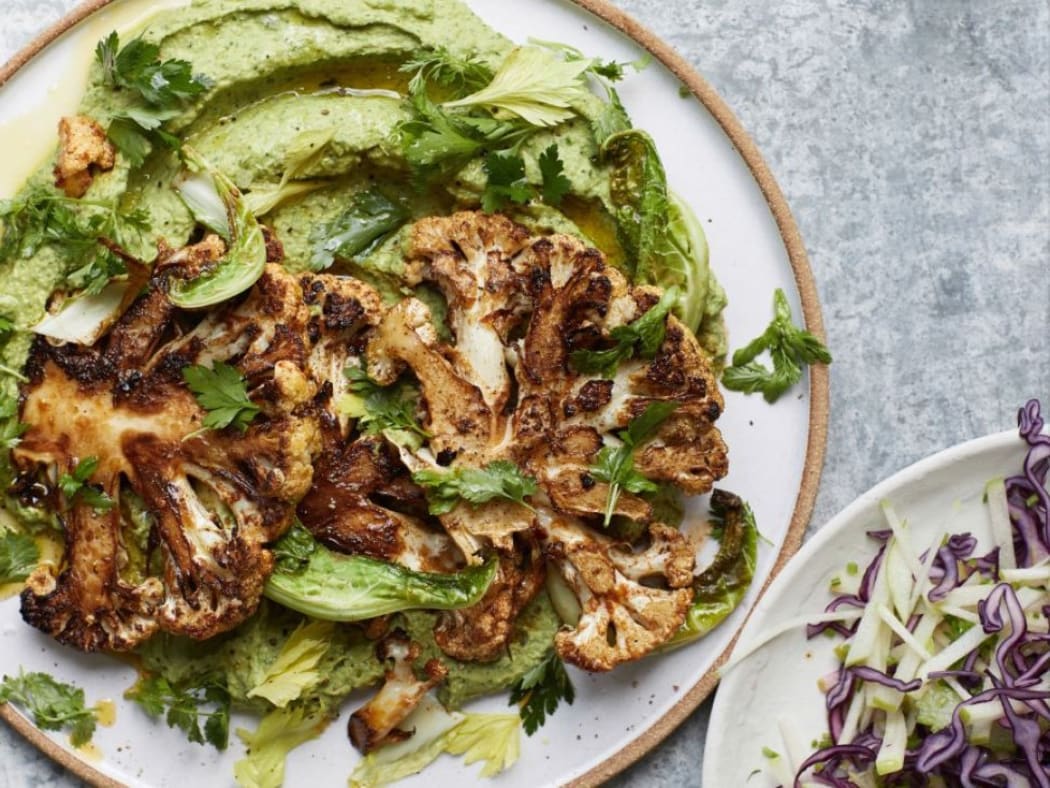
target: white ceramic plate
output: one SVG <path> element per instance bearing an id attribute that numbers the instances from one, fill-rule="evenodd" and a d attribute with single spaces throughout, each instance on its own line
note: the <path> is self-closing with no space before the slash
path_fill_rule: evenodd
<path id="1" fill-rule="evenodd" d="M 828 580 L 852 561 L 865 568 L 878 549 L 865 532 L 887 527 L 879 503 L 888 499 L 898 514 L 908 521 L 916 545 L 926 545 L 947 527 L 954 533 L 969 531 L 979 539 L 978 555 L 992 547 L 987 510 L 982 498 L 986 481 L 1019 473 L 1028 446 L 1014 430 L 971 441 L 946 450 L 906 468 L 861 496 L 817 533 L 774 580 L 739 636 L 742 650 L 785 619 L 822 611 L 831 598 Z M 796 764 L 812 752 L 806 748 L 827 731 L 823 693 L 817 688 L 817 680 L 837 667 L 832 649 L 842 640 L 820 636 L 808 641 L 802 628 L 781 635 L 731 669 L 717 690 L 705 748 L 703 786 L 762 788 L 778 784 L 770 777 L 751 773 L 765 765 L 762 747 L 784 752 L 779 724 L 784 720 L 801 749 L 793 755 Z"/>
<path id="2" fill-rule="evenodd" d="M 735 346 L 761 332 L 771 317 L 773 289 L 782 287 L 811 330 L 822 331 L 814 286 L 790 213 L 757 151 L 718 96 L 669 49 L 600 0 L 532 0 L 510 3 L 499 0 L 470 0 L 469 4 L 493 27 L 520 42 L 532 37 L 562 41 L 600 57 L 631 61 L 643 54 L 642 41 L 659 60 L 622 84 L 621 96 L 630 112 L 655 138 L 674 190 L 694 207 L 708 235 L 714 266 L 729 295 L 728 322 Z M 611 775 L 648 751 L 698 704 L 713 686 L 712 670 L 766 581 L 797 544 L 811 509 L 822 460 L 826 425 L 827 377 L 821 369 L 772 408 L 760 398 L 730 394 L 720 426 L 730 447 L 732 473 L 721 485 L 748 498 L 771 545 L 761 547 L 754 588 L 734 615 L 707 638 L 679 651 L 599 676 L 574 673 L 578 698 L 525 743 L 520 763 L 494 782 L 500 786 L 533 786 L 576 781 L 592 784 Z M 108 657 L 82 655 L 61 647 L 20 622 L 17 598 L 0 603 L 0 673 L 39 668 L 85 688 L 89 699 L 112 698 L 119 704 L 116 725 L 95 734 L 95 755 L 74 752 L 63 734 L 41 734 L 16 715 L 12 721 L 38 745 L 89 781 L 152 785 L 231 785 L 233 764 L 244 752 L 235 736 L 226 754 L 187 743 L 180 733 L 152 721 L 120 695 L 135 679 L 132 669 Z M 112 29 L 141 21 L 145 9 L 179 4 L 168 0 L 149 6 L 139 0 L 121 1 L 88 16 L 58 37 L 70 22 L 53 30 L 54 42 L 13 73 L 28 51 L 0 74 L 0 140 L 18 146 L 24 155 L 0 164 L 0 196 L 5 196 L 53 149 L 55 121 L 75 107 L 95 42 Z M 320 739 L 294 751 L 288 766 L 289 785 L 343 786 L 356 758 L 345 738 L 345 716 Z M 478 766 L 465 770 L 460 761 L 445 756 L 408 785 L 445 784 L 475 776 Z M 506 698 L 492 698 L 471 707 L 484 710 L 507 710 Z M 233 726 L 254 727 L 254 720 L 243 716 Z M 680 96 L 683 81 L 696 96 Z"/>

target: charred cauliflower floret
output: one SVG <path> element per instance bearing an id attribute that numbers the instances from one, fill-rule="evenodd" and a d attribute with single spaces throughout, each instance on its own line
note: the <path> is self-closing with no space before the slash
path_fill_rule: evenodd
<path id="1" fill-rule="evenodd" d="M 421 490 L 412 483 L 393 449 L 379 437 L 364 436 L 345 446 L 334 440 L 325 440 L 326 447 L 316 463 L 313 486 L 299 506 L 299 518 L 318 541 L 337 552 L 366 556 L 399 564 L 415 570 L 437 572 L 456 570 L 458 554 L 446 533 L 425 524 L 426 502 Z"/>
<path id="2" fill-rule="evenodd" d="M 482 217 L 477 214 L 461 213 L 451 217 L 420 220 L 413 229 L 411 254 L 421 266 L 420 276 L 437 284 L 449 303 L 449 327 L 456 338 L 456 345 L 446 351 L 459 375 L 473 383 L 492 412 L 499 413 L 507 403 L 511 392 L 511 381 L 505 358 L 508 335 L 529 311 L 531 307 L 520 271 L 515 268 L 513 259 L 532 239 L 525 228 L 499 217 Z"/>
<path id="3" fill-rule="evenodd" d="M 364 755 L 379 747 L 408 739 L 414 732 L 401 730 L 396 727 L 407 718 L 427 693 L 447 676 L 448 670 L 436 659 L 429 660 L 422 668 L 423 678 L 417 677 L 413 664 L 418 658 L 420 651 L 418 644 L 412 642 L 399 630 L 386 637 L 375 649 L 380 662 L 389 662 L 390 666 L 385 675 L 384 684 L 372 699 L 350 716 L 347 732 L 353 745 Z"/>
<path id="4" fill-rule="evenodd" d="M 435 641 L 445 654 L 463 661 L 493 661 L 502 656 L 512 635 L 517 617 L 542 588 L 546 570 L 539 547 L 534 539 L 521 538 L 519 549 L 499 555 L 499 566 L 496 576 L 485 595 L 477 604 L 467 608 L 442 613 L 434 630 Z"/>
<path id="5" fill-rule="evenodd" d="M 307 373 L 309 312 L 299 279 L 272 264 L 240 303 L 216 310 L 186 332 L 186 318 L 164 296 L 165 278 L 174 265 L 169 258 L 147 290 L 96 347 L 54 346 L 39 338 L 30 354 L 21 417 L 30 427 L 12 456 L 24 478 L 35 478 L 51 489 L 52 504 L 61 514 L 66 530 L 66 564 L 57 578 L 44 567 L 32 575 L 22 596 L 23 617 L 31 624 L 82 650 L 129 650 L 158 629 L 203 639 L 234 627 L 255 610 L 274 561 L 265 546 L 282 535 L 292 522 L 294 507 L 310 487 L 320 440 L 315 402 L 317 386 Z M 246 429 L 202 430 L 203 410 L 184 382 L 182 372 L 189 365 L 213 366 L 217 362 L 231 364 L 244 377 L 254 405 L 262 412 Z M 94 506 L 80 496 L 66 498 L 52 483 L 90 457 L 99 461 L 88 482 L 109 497 L 110 505 Z M 187 261 L 201 258 L 200 249 L 182 255 Z"/>
<path id="6" fill-rule="evenodd" d="M 379 436 L 351 434 L 351 421 L 343 402 L 352 393 L 347 367 L 360 367 L 368 336 L 381 321 L 384 311 L 378 292 L 359 280 L 325 275 L 306 275 L 302 281 L 305 298 L 312 311 L 309 334 L 317 339 L 308 358 L 309 373 L 322 386 L 319 398 L 323 449 L 315 464 L 314 485 L 299 507 L 299 515 L 305 527 L 322 543 L 336 551 L 390 561 L 420 571 L 454 571 L 460 564 L 457 550 L 443 531 L 425 525 L 426 501 L 421 489 L 412 483 L 394 448 Z"/>
<path id="7" fill-rule="evenodd" d="M 349 419 L 337 406 L 349 390 L 349 380 L 344 372 L 350 364 L 359 364 L 367 339 L 367 332 L 378 324 L 383 314 L 382 300 L 375 289 L 357 279 L 327 275 L 304 275 L 301 280 L 304 299 L 311 312 L 307 328 L 308 337 L 312 345 L 307 361 L 308 373 L 320 386 L 326 413 L 339 424 L 339 433 L 344 437 L 348 434 Z"/>
<path id="8" fill-rule="evenodd" d="M 640 658 L 669 640 L 681 627 L 693 598 L 692 583 L 694 557 L 692 549 L 678 532 L 664 526 L 653 526 L 652 543 L 647 549 L 635 554 L 618 547 L 580 524 L 564 520 L 554 520 L 549 524 L 545 548 L 551 571 L 559 572 L 577 597 L 582 612 L 574 629 L 560 631 L 555 638 L 555 649 L 564 660 L 589 671 L 607 671 L 622 663 Z M 666 588 L 651 581 L 662 580 Z"/>
<path id="9" fill-rule="evenodd" d="M 111 170 L 115 164 L 115 148 L 108 138 L 104 129 L 92 118 L 78 115 L 60 118 L 59 127 L 59 149 L 54 169 L 55 185 L 71 198 L 82 198 L 90 187 L 96 172 Z"/>
<path id="10" fill-rule="evenodd" d="M 564 235 L 537 240 L 522 256 L 547 276 L 529 276 L 534 288 L 535 307 L 520 351 L 517 445 L 534 447 L 532 466 L 543 476 L 548 493 L 563 512 L 585 516 L 595 513 L 595 500 L 604 501 L 609 488 L 604 484 L 580 488 L 581 462 L 590 463 L 609 435 L 626 427 L 653 402 L 673 402 L 678 407 L 635 458 L 635 467 L 651 480 L 671 482 L 690 495 L 705 492 L 727 472 L 726 447 L 714 423 L 722 411 L 722 400 L 708 363 L 695 338 L 672 314 L 666 317 L 663 340 L 651 359 L 631 358 L 621 361 L 609 379 L 574 372 L 573 352 L 600 351 L 613 344 L 611 332 L 639 319 L 658 303 L 659 293 L 648 287 L 630 288 L 621 273 L 606 265 L 597 252 Z M 620 495 L 617 512 L 638 520 L 647 504 L 637 497 Z M 545 462 L 545 446 L 570 447 L 561 453 L 563 462 Z"/>
<path id="11" fill-rule="evenodd" d="M 411 297 L 392 307 L 370 339 L 367 354 L 369 374 L 382 385 L 392 385 L 407 368 L 419 381 L 425 406 L 424 427 L 430 435 L 429 450 L 435 456 L 444 453 L 481 466 L 488 458 L 493 432 L 499 428 L 499 415 L 488 406 L 481 391 L 473 381 L 459 372 L 449 358 L 450 349 L 439 342 L 427 306 Z"/>

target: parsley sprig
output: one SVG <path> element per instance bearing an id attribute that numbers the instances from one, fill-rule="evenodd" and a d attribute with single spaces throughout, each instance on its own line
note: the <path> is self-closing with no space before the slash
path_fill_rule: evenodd
<path id="1" fill-rule="evenodd" d="M 490 213 L 498 211 L 506 207 L 509 203 L 524 204 L 535 196 L 535 191 L 526 178 L 524 160 L 519 154 L 494 152 L 488 154 L 484 160 L 484 169 L 487 176 L 487 183 L 481 199 L 483 211 Z"/>
<path id="2" fill-rule="evenodd" d="M 523 157 L 513 152 L 492 152 L 485 157 L 484 167 L 488 179 L 481 200 L 483 210 L 489 213 L 501 210 L 511 203 L 524 204 L 537 197 L 537 190 L 527 179 Z M 545 202 L 551 205 L 558 205 L 571 188 L 571 183 L 564 173 L 564 164 L 559 156 L 557 144 L 552 143 L 536 158 L 543 181 L 539 192 Z"/>
<path id="3" fill-rule="evenodd" d="M 243 433 L 260 412 L 260 408 L 248 397 L 246 381 L 237 369 L 222 362 L 215 362 L 211 369 L 200 365 L 194 365 L 182 368 L 183 377 L 200 405 L 206 412 L 202 423 L 203 429 L 220 430 L 231 426 Z"/>
<path id="4" fill-rule="evenodd" d="M 150 136 L 155 136 L 176 148 L 179 140 L 161 130 L 161 125 L 180 113 L 184 104 L 200 95 L 213 84 L 207 76 L 194 73 L 191 63 L 180 59 L 161 60 L 159 46 L 136 37 L 121 48 L 118 33 L 114 31 L 96 45 L 96 58 L 101 66 L 104 83 L 112 88 L 132 91 L 138 100 L 136 105 L 112 115 L 107 135 L 134 165 L 141 164 L 151 148 Z"/>
<path id="5" fill-rule="evenodd" d="M 0 260 L 29 259 L 46 243 L 54 244 L 71 259 L 66 282 L 72 289 L 92 294 L 100 292 L 111 279 L 127 272 L 125 262 L 105 244 L 106 239 L 124 247 L 134 243 L 150 228 L 149 216 L 143 210 L 125 211 L 114 201 L 72 199 L 44 187 L 37 187 L 14 199 L 0 201 L 0 223 L 3 229 L 0 239 Z"/>
<path id="6" fill-rule="evenodd" d="M 451 470 L 425 469 L 413 473 L 413 481 L 425 488 L 430 515 L 448 514 L 462 499 L 474 504 L 484 503 L 497 498 L 505 498 L 531 509 L 525 498 L 538 490 L 535 479 L 524 474 L 513 462 L 499 459 L 481 468 L 462 467 Z"/>
<path id="7" fill-rule="evenodd" d="M 605 446 L 600 450 L 595 463 L 588 471 L 594 479 L 610 484 L 604 517 L 604 526 L 609 526 L 622 490 L 635 494 L 659 492 L 659 486 L 634 469 L 634 452 L 655 434 L 658 429 L 677 407 L 677 403 L 662 401 L 650 403 L 644 412 L 632 421 L 626 430 L 617 433 L 621 443 L 616 446 Z"/>
<path id="8" fill-rule="evenodd" d="M 96 470 L 100 461 L 95 455 L 79 460 L 72 473 L 62 473 L 57 484 L 71 507 L 78 501 L 93 507 L 96 511 L 107 511 L 113 508 L 115 503 L 111 497 L 102 490 L 101 486 L 89 482 L 90 478 Z"/>
<path id="9" fill-rule="evenodd" d="M 212 85 L 210 79 L 202 75 L 194 75 L 190 62 L 178 59 L 160 60 L 160 47 L 137 37 L 121 48 L 118 34 L 114 31 L 96 45 L 96 56 L 102 67 L 104 81 L 107 85 L 135 91 L 146 103 L 156 106 L 172 107 L 197 97 Z"/>
<path id="10" fill-rule="evenodd" d="M 73 746 L 78 747 L 90 741 L 96 728 L 97 716 L 95 709 L 86 707 L 84 690 L 69 684 L 59 682 L 46 673 L 38 672 L 25 673 L 21 669 L 17 677 L 5 676 L 0 687 L 0 703 L 15 702 L 24 708 L 32 717 L 38 728 L 45 730 L 60 730 L 67 727 L 70 731 L 70 739 Z"/>
<path id="11" fill-rule="evenodd" d="M 369 377 L 366 370 L 357 366 L 347 366 L 345 373 L 350 381 L 351 396 L 344 399 L 340 406 L 345 414 L 357 419 L 358 429 L 369 435 L 385 435 L 395 442 L 415 448 L 431 436 L 419 423 L 416 417 L 418 402 L 418 390 L 410 384 L 399 382 L 391 386 L 382 386 Z"/>
<path id="12" fill-rule="evenodd" d="M 538 156 L 537 161 L 540 170 L 542 181 L 541 194 L 545 203 L 554 206 L 560 205 L 563 198 L 571 191 L 572 185 L 570 180 L 564 173 L 564 164 L 560 157 L 557 144 L 552 143 Z"/>
<path id="13" fill-rule="evenodd" d="M 36 566 L 39 560 L 39 550 L 34 540 L 29 535 L 19 532 L 7 531 L 0 535 L 0 584 L 24 581 Z"/>
<path id="14" fill-rule="evenodd" d="M 762 334 L 734 353 L 731 366 L 724 371 L 722 381 L 725 388 L 749 394 L 761 391 L 767 402 L 772 403 L 801 380 L 803 364 L 831 363 L 832 357 L 825 345 L 813 334 L 794 325 L 790 306 L 783 290 L 778 288 L 774 294 L 774 318 Z M 754 359 L 764 351 L 768 351 L 773 364 L 772 370 Z"/>
<path id="15" fill-rule="evenodd" d="M 575 698 L 575 690 L 565 670 L 564 664 L 555 651 L 551 650 L 543 660 L 524 674 L 511 690 L 510 705 L 518 704 L 525 731 L 530 736 L 544 724 L 548 715 L 552 715 L 562 700 L 571 705 Z"/>
<path id="16" fill-rule="evenodd" d="M 613 328 L 609 335 L 617 344 L 605 350 L 577 350 L 570 353 L 570 361 L 577 371 L 583 374 L 597 374 L 610 379 L 621 362 L 629 359 L 637 353 L 644 358 L 652 358 L 664 341 L 666 330 L 666 319 L 679 297 L 678 287 L 672 287 L 666 290 L 658 302 L 640 317 L 631 323 Z"/>
<path id="17" fill-rule="evenodd" d="M 169 727 L 181 729 L 190 741 L 200 744 L 210 743 L 219 750 L 225 750 L 229 739 L 230 695 L 224 684 L 206 677 L 196 684 L 173 684 L 163 677 L 150 675 L 140 679 L 134 686 L 125 692 L 125 697 L 138 703 L 151 717 L 160 718 L 163 714 Z M 203 718 L 203 730 L 200 723 Z"/>
<path id="18" fill-rule="evenodd" d="M 405 62 L 399 70 L 404 73 L 413 73 L 416 79 L 440 85 L 458 96 L 477 90 L 492 81 L 493 71 L 476 56 L 460 57 L 453 54 L 446 48 L 439 47 L 432 50 L 421 53 L 416 57 Z"/>
<path id="19" fill-rule="evenodd" d="M 421 69 L 409 84 L 409 106 L 414 117 L 398 126 L 398 132 L 403 154 L 419 180 L 423 180 L 435 174 L 464 163 L 484 150 L 507 150 L 513 148 L 538 129 L 519 118 L 502 119 L 486 114 L 448 111 L 436 104 L 429 96 L 427 90 L 428 71 Z"/>

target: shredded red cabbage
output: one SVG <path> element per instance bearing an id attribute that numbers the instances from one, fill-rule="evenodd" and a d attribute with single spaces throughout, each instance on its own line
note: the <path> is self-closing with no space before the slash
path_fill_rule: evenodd
<path id="1" fill-rule="evenodd" d="M 1000 580 L 999 548 L 974 559 L 977 540 L 969 533 L 952 535 L 938 550 L 931 564 L 929 601 L 940 601 L 977 571 L 998 583 L 978 606 L 979 625 L 987 634 L 1005 632 L 986 662 L 995 664 L 981 671 L 980 650 L 974 650 L 953 669 L 929 673 L 928 680 L 955 679 L 973 690 L 992 685 L 954 706 L 950 724 L 938 731 L 918 723 L 901 771 L 879 777 L 880 786 L 928 786 L 935 777 L 948 785 L 1050 788 L 1050 693 L 1045 682 L 1050 666 L 1050 634 L 1029 631 L 1023 607 L 1013 587 Z M 803 779 L 835 788 L 857 788 L 849 774 L 866 770 L 875 763 L 883 740 L 873 724 L 858 732 L 851 741 L 841 741 L 844 716 L 861 682 L 871 682 L 903 692 L 913 692 L 923 686 L 920 679 L 905 682 L 874 668 L 855 666 L 841 669 L 826 697 L 827 717 L 832 744 L 814 753 L 800 765 L 793 786 L 800 788 Z M 1029 445 L 1021 473 L 1004 480 L 1018 567 L 1032 567 L 1050 557 L 1050 494 L 1046 489 L 1050 469 L 1050 435 L 1043 434 L 1044 422 L 1039 401 L 1032 399 L 1018 412 L 1019 435 Z M 962 718 L 965 709 L 987 703 L 999 704 L 1001 715 L 995 724 L 1008 731 L 1015 746 L 1011 752 L 970 742 Z M 868 533 L 882 544 L 864 574 L 857 594 L 840 594 L 825 608 L 828 613 L 844 607 L 863 608 L 869 600 L 891 532 L 883 530 Z M 818 624 L 806 628 L 809 638 L 829 629 L 847 637 L 855 633 L 859 622 Z M 913 616 L 906 624 L 911 631 L 919 619 Z M 1050 603 L 1041 609 L 1050 618 Z"/>

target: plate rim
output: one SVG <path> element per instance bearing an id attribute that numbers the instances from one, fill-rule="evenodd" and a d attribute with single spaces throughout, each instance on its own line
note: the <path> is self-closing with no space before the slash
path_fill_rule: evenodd
<path id="1" fill-rule="evenodd" d="M 714 118 L 747 166 L 773 216 L 787 255 L 799 296 L 806 328 L 826 343 L 826 336 L 817 287 L 798 226 L 782 191 L 754 141 L 720 94 L 678 51 L 609 0 L 562 0 L 585 10 L 640 45 L 679 79 Z M 828 366 L 816 365 L 808 369 L 809 397 L 808 434 L 800 486 L 784 541 L 769 573 L 745 617 L 710 669 L 666 712 L 614 754 L 565 784 L 574 788 L 598 786 L 648 754 L 690 715 L 718 684 L 717 669 L 725 662 L 754 610 L 785 565 L 799 549 L 815 503 L 826 452 L 830 402 Z M 61 747 L 9 705 L 0 705 L 0 717 L 37 749 L 82 780 L 99 788 L 125 788 L 124 784 L 95 768 L 92 764 Z M 55 40 L 115 0 L 84 0 L 25 45 L 0 67 L 0 88 Z"/>
<path id="2" fill-rule="evenodd" d="M 1020 455 L 1025 445 L 1016 428 L 969 439 L 934 452 L 906 465 L 859 494 L 830 518 L 793 558 L 786 570 L 776 578 L 778 586 L 787 583 L 802 570 L 808 560 L 847 529 L 871 503 L 891 496 L 903 487 L 921 482 L 925 477 L 943 470 L 955 464 L 1015 446 Z M 705 750 L 726 726 L 719 724 L 726 712 L 725 692 L 715 693 L 710 723 L 705 741 Z M 734 641 L 745 633 L 762 599 L 758 600 L 749 612 L 747 619 L 735 635 Z M 711 761 L 705 759 L 701 775 L 701 784 L 710 779 L 713 785 L 718 776 L 709 773 Z M 766 642 L 759 650 L 771 644 Z"/>

